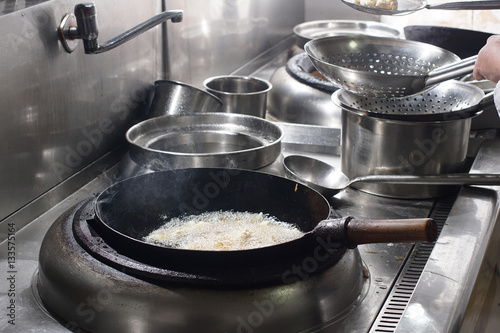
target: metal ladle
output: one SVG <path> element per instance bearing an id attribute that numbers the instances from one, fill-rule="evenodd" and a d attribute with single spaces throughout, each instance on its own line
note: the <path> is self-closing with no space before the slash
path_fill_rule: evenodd
<path id="1" fill-rule="evenodd" d="M 334 195 L 353 184 L 358 182 L 371 183 L 402 184 L 437 185 L 500 185 L 500 174 L 477 174 L 461 173 L 419 176 L 415 175 L 370 175 L 355 178 L 351 180 L 340 171 L 326 163 L 316 159 L 299 155 L 292 155 L 285 157 L 283 164 L 287 174 L 304 184 L 327 196 Z"/>
<path id="2" fill-rule="evenodd" d="M 500 9 L 500 1 L 468 1 L 452 2 L 437 4 L 429 4 L 424 0 L 398 0 L 398 4 L 397 9 L 387 9 L 363 5 L 355 3 L 351 0 L 341 0 L 347 5 L 359 11 L 371 14 L 380 15 L 406 15 L 424 9 L 460 10 L 487 10 Z"/>

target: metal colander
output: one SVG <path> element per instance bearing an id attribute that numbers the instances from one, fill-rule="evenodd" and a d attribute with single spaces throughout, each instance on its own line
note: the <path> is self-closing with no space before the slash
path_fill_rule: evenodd
<path id="1" fill-rule="evenodd" d="M 433 45 L 420 42 L 392 38 L 363 36 L 339 36 L 316 39 L 308 42 L 304 48 L 317 70 L 330 81 L 351 92 L 359 95 L 371 97 L 398 97 L 416 94 L 431 86 L 441 82 L 467 74 L 472 72 L 476 56 L 460 61 L 459 57 L 453 53 Z"/>
<path id="2" fill-rule="evenodd" d="M 485 96 L 483 90 L 473 85 L 457 81 L 451 80 L 442 83 L 420 94 L 404 97 L 399 97 L 381 98 L 361 96 L 343 89 L 339 90 L 332 95 L 332 99 L 337 105 L 346 110 L 371 116 L 399 120 L 417 120 L 422 121 L 451 120 L 457 117 L 470 117 L 476 114 L 486 107 L 493 104 L 492 94 Z"/>

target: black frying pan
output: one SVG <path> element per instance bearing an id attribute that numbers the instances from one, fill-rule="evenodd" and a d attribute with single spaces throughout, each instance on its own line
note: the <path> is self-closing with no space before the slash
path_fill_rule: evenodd
<path id="1" fill-rule="evenodd" d="M 440 26 L 414 25 L 404 27 L 405 38 L 408 40 L 423 42 L 437 46 L 452 52 L 454 53 L 463 59 L 478 54 L 479 50 L 485 45 L 488 38 L 494 34 L 485 32 L 463 29 Z"/>
<path id="2" fill-rule="evenodd" d="M 432 219 L 374 221 L 367 221 L 345 218 L 328 220 L 331 211 L 327 200 L 315 190 L 291 180 L 273 175 L 251 171 L 211 168 L 195 168 L 158 172 L 131 178 L 111 186 L 98 196 L 95 203 L 96 218 L 90 224 L 105 241 L 118 251 L 135 259 L 155 264 L 167 261 L 171 264 L 183 265 L 232 266 L 278 262 L 294 256 L 312 254 L 319 245 L 329 247 L 329 251 L 341 254 L 348 248 L 363 243 L 418 241 L 433 241 L 436 237 L 436 226 Z M 185 214 L 199 214 L 203 212 L 229 210 L 267 213 L 281 220 L 295 225 L 307 235 L 292 241 L 272 246 L 247 250 L 231 251 L 202 251 L 175 249 L 147 243 L 141 239 L 165 223 L 161 216 L 175 217 Z"/>

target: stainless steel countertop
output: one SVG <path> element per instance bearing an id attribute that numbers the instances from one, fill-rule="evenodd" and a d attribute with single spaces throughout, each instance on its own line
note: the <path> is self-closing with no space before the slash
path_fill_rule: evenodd
<path id="1" fill-rule="evenodd" d="M 488 293 L 495 293 L 495 289 L 489 287 L 499 282 L 497 263 L 500 249 L 498 218 L 499 208 L 498 196 L 500 187 L 470 187 L 462 188 L 430 257 L 407 309 L 400 322 L 396 332 L 460 332 L 482 331 L 477 320 L 489 320 L 481 316 L 481 311 L 494 310 L 490 315 L 500 314 L 497 304 L 487 304 Z M 471 173 L 498 173 L 500 162 L 500 141 L 484 141 L 471 169 Z M 481 325 L 487 327 L 484 321 Z"/>

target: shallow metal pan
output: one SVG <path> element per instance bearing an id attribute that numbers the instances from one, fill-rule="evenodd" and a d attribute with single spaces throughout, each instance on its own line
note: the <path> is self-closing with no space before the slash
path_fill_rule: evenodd
<path id="1" fill-rule="evenodd" d="M 383 23 L 371 21 L 349 20 L 319 20 L 302 23 L 297 25 L 293 28 L 297 46 L 303 48 L 306 43 L 311 40 L 324 37 L 348 35 L 360 35 L 384 37 L 401 37 L 401 31 L 389 25 Z"/>
<path id="2" fill-rule="evenodd" d="M 271 122 L 261 118 L 246 115 L 219 113 L 209 113 L 205 114 L 196 114 L 163 116 L 144 121 L 134 126 L 127 131 L 126 138 L 130 145 L 129 153 L 132 160 L 139 165 L 155 171 L 167 170 L 192 167 L 224 167 L 250 169 L 257 169 L 273 163 L 281 152 L 281 142 L 284 134 L 279 127 Z"/>

